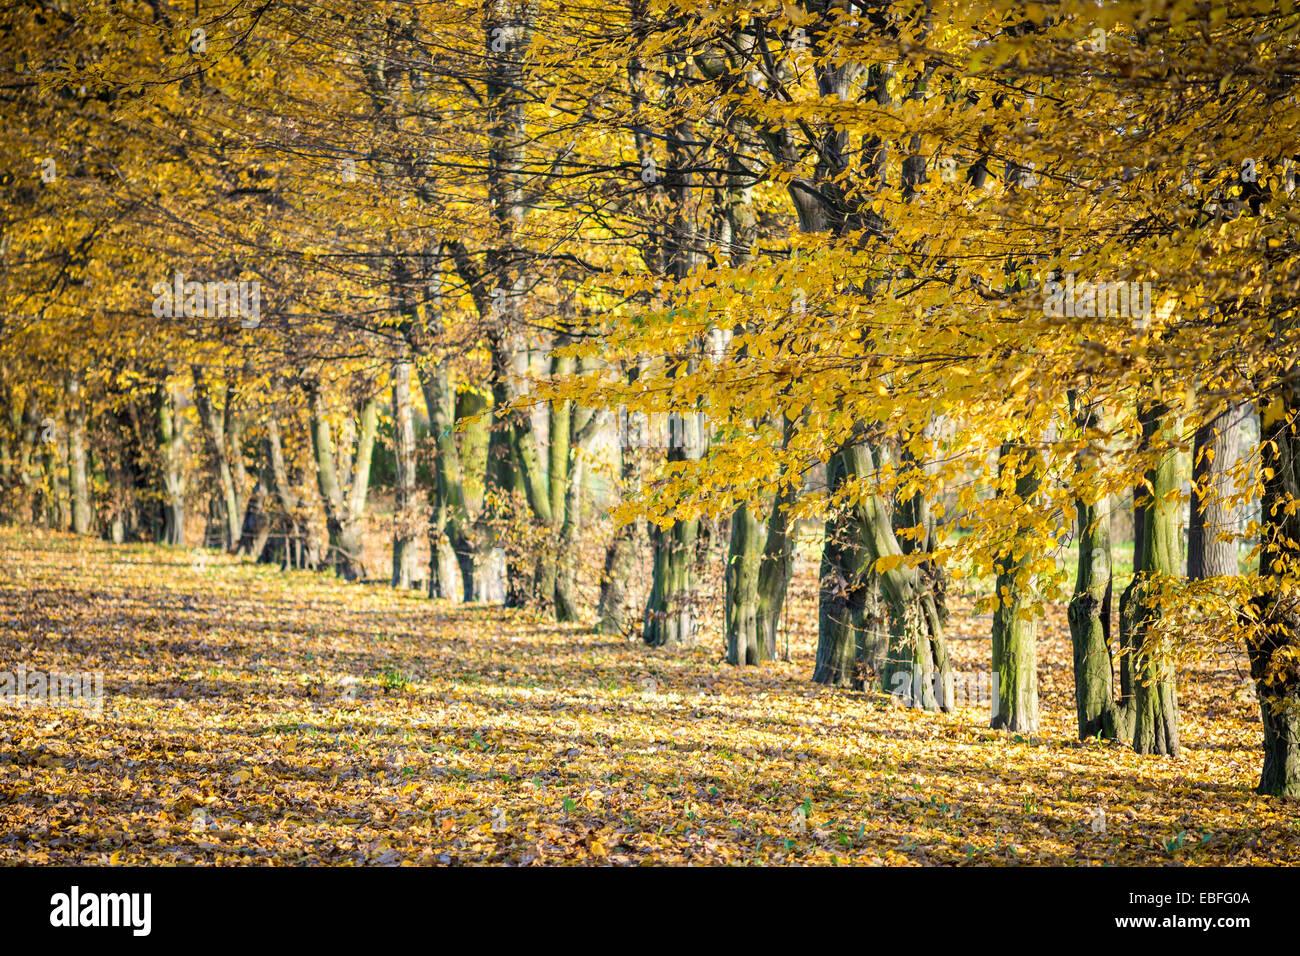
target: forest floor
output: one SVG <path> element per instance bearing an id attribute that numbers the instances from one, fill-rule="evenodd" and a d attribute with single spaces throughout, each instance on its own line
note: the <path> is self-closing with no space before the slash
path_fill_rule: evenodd
<path id="1" fill-rule="evenodd" d="M 374 585 L 343 586 L 324 574 L 288 573 L 218 555 L 75 539 L 71 535 L 2 529 L 0 533 L 0 671 L 103 671 L 102 712 L 0 703 L 0 863 L 513 863 L 1230 864 L 1300 862 L 1300 808 L 1252 793 L 1260 763 L 1258 711 L 1240 659 L 1230 654 L 1180 674 L 1184 752 L 1177 758 L 1138 757 L 1122 746 L 1074 740 L 1070 654 L 1064 612 L 1054 607 L 1040 631 L 1043 732 L 1032 739 L 989 730 L 987 702 L 940 716 L 911 711 L 885 697 L 812 685 L 812 628 L 792 629 L 789 661 L 742 670 L 726 666 L 716 641 L 692 650 L 660 651 L 493 607 L 444 603 Z M 955 601 L 952 651 L 961 674 L 988 673 L 988 620 Z"/>

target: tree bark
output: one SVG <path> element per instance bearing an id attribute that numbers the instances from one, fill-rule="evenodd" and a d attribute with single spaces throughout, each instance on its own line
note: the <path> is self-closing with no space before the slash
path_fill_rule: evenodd
<path id="1" fill-rule="evenodd" d="M 92 510 L 87 462 L 86 435 L 87 415 L 80 378 L 75 375 L 69 377 L 67 388 L 69 407 L 68 419 L 69 423 L 68 450 L 72 529 L 75 534 L 85 535 L 91 532 Z"/>
<path id="2" fill-rule="evenodd" d="M 1263 587 L 1252 608 L 1256 626 L 1246 643 L 1260 706 L 1263 728 L 1263 763 L 1257 791 L 1262 794 L 1300 798 L 1300 606 L 1292 595 L 1300 567 L 1300 516 L 1295 507 L 1300 498 L 1300 399 L 1293 381 L 1287 379 L 1277 386 L 1261 413 L 1262 463 L 1267 470 L 1263 497 L 1260 570 Z"/>
<path id="3" fill-rule="evenodd" d="M 354 463 L 351 436 L 345 434 L 343 445 L 337 455 L 318 383 L 311 382 L 308 387 L 312 434 L 318 483 L 325 508 L 330 539 L 331 561 L 338 575 L 348 581 L 365 578 L 361 539 L 362 523 L 368 490 L 371 456 L 377 429 L 377 398 L 373 395 L 364 398 L 359 409 Z"/>
<path id="4" fill-rule="evenodd" d="M 607 635 L 626 634 L 630 631 L 630 622 L 635 623 L 636 612 L 630 594 L 630 581 L 635 565 L 639 522 L 631 521 L 615 529 L 605 553 L 597 615 L 596 632 Z M 620 434 L 618 442 L 621 485 L 625 491 L 635 488 L 638 478 L 637 459 L 625 445 L 625 438 Z"/>
<path id="5" fill-rule="evenodd" d="M 230 459 L 226 428 L 226 409 L 216 404 L 223 396 L 214 393 L 201 367 L 195 365 L 193 369 L 195 388 L 195 403 L 203 424 L 208 451 L 211 456 L 223 507 L 223 546 L 225 550 L 234 550 L 241 536 L 242 524 L 242 514 Z"/>
<path id="6" fill-rule="evenodd" d="M 691 573 L 699 524 L 697 519 L 677 520 L 667 527 L 653 526 L 649 535 L 653 552 L 653 567 L 651 589 L 646 608 L 642 634 L 643 641 L 650 646 L 665 647 L 690 646 L 694 640 L 694 596 Z"/>
<path id="7" fill-rule="evenodd" d="M 412 366 L 409 361 L 400 361 L 393 364 L 392 400 L 394 427 L 393 449 L 396 467 L 395 500 L 391 585 L 395 588 L 409 589 L 415 576 L 417 521 L 415 494 L 416 490 L 416 446 L 410 385 Z M 431 553 L 431 569 L 437 565 L 438 553 L 435 549 Z"/>
<path id="8" fill-rule="evenodd" d="M 557 620 L 563 622 L 577 621 L 580 617 L 576 580 L 579 555 L 578 533 L 581 526 L 581 514 L 586 458 L 604 420 L 604 413 L 574 405 L 570 409 L 571 418 L 566 430 L 569 436 L 565 496 L 562 506 L 564 518 L 558 537 L 557 571 L 555 585 L 555 611 Z"/>
<path id="9" fill-rule="evenodd" d="M 992 630 L 992 666 L 996 681 L 995 708 L 989 725 L 993 728 L 1034 735 L 1039 729 L 1039 716 L 1036 659 L 1037 620 L 1032 615 L 1032 583 L 1029 570 L 1030 558 L 1024 533 L 1016 532 L 1010 551 L 997 558 L 996 604 Z M 1001 472 L 1014 469 L 1014 499 L 1027 503 L 1037 494 L 1042 466 L 1041 457 L 1022 446 L 1007 444 L 1002 447 L 999 467 Z"/>
<path id="10" fill-rule="evenodd" d="M 732 514 L 725 580 L 727 663 L 734 665 L 758 664 L 764 659 L 765 641 L 760 638 L 758 612 L 758 588 L 766 530 L 749 505 L 741 502 Z"/>
<path id="11" fill-rule="evenodd" d="M 291 485 L 284 454 L 282 436 L 278 421 L 273 413 L 267 420 L 264 447 L 264 460 L 269 463 L 271 483 L 280 511 L 278 525 L 282 529 L 283 541 L 282 568 L 314 569 L 318 565 L 319 557 L 309 539 L 305 516 L 299 513 L 299 500 Z"/>
<path id="12" fill-rule="evenodd" d="M 867 560 L 885 565 L 876 574 L 889 615 L 890 641 L 882 672 L 882 686 L 894 693 L 910 686 L 911 691 L 905 702 L 924 709 L 950 711 L 954 708 L 952 675 L 935 581 L 919 568 L 910 566 L 894 532 L 887 503 L 878 495 L 869 494 L 854 501 L 861 545 Z M 850 445 L 845 452 L 848 475 L 859 477 L 872 475 L 878 470 L 870 445 Z"/>
<path id="13" fill-rule="evenodd" d="M 859 546 L 858 537 L 860 530 L 851 512 L 841 511 L 827 519 L 819 576 L 818 637 L 813 676 L 813 682 L 829 685 L 862 688 L 866 679 L 865 666 L 874 632 L 879 630 L 883 621 L 871 619 L 872 592 L 878 586 L 868 559 Z M 835 480 L 828 477 L 828 484 Z"/>
<path id="14" fill-rule="evenodd" d="M 1175 437 L 1173 413 L 1166 407 L 1158 404 L 1141 409 L 1140 417 L 1146 442 L 1163 447 L 1155 467 L 1147 475 L 1151 490 L 1143 496 L 1142 564 L 1130 584 L 1121 624 L 1130 633 L 1121 637 L 1132 660 L 1132 739 L 1135 753 L 1176 755 L 1179 751 L 1178 714 L 1174 669 L 1166 648 L 1147 638 L 1160 613 L 1156 588 L 1158 576 L 1182 574 L 1179 530 L 1181 507 L 1177 497 L 1181 487 L 1177 449 L 1170 444 Z"/>
<path id="15" fill-rule="evenodd" d="M 794 539 L 788 512 L 797 494 L 797 486 L 790 482 L 775 496 L 767 522 L 767 535 L 758 573 L 756 621 L 760 660 L 774 660 L 777 655 L 777 638 L 789 583 L 793 574 L 794 552 Z"/>
<path id="16" fill-rule="evenodd" d="M 1192 495 L 1188 534 L 1187 577 L 1194 581 L 1222 575 L 1235 576 L 1239 572 L 1233 510 L 1229 497 L 1233 490 L 1229 470 L 1235 461 L 1243 411 L 1241 407 L 1230 406 L 1197 428 L 1194 441 Z"/>
<path id="17" fill-rule="evenodd" d="M 1077 529 L 1079 540 L 1076 582 L 1067 613 L 1071 632 L 1077 725 L 1080 740 L 1097 736 L 1115 740 L 1120 732 L 1114 696 L 1114 678 L 1111 651 L 1112 562 L 1111 553 L 1111 499 L 1107 496 L 1091 501 L 1081 498 L 1076 501 Z M 1081 403 L 1073 393 L 1070 398 L 1077 426 L 1084 437 L 1099 426 L 1099 410 L 1096 405 Z M 1080 461 L 1079 471 L 1087 467 Z"/>
<path id="18" fill-rule="evenodd" d="M 184 448 L 182 428 L 176 418 L 176 392 L 171 386 L 164 384 L 157 387 L 155 392 L 156 436 L 163 498 L 162 503 L 163 520 L 160 537 L 161 542 L 171 546 L 183 546 L 185 542 L 184 521 Z"/>

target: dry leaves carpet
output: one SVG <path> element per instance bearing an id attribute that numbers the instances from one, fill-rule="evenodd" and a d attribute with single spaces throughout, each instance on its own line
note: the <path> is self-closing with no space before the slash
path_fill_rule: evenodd
<path id="1" fill-rule="evenodd" d="M 0 530 L 0 670 L 103 671 L 105 698 L 101 713 L 0 703 L 0 863 L 139 863 L 890 864 L 1207 864 L 1300 862 L 1300 810 L 1252 792 L 1259 765 L 1257 708 L 1238 659 L 1208 662 L 1181 676 L 1184 753 L 1178 759 L 1141 758 L 1122 747 L 1074 740 L 1068 631 L 1060 609 L 1048 616 L 1040 643 L 1044 732 L 1028 739 L 988 730 L 986 703 L 941 716 L 908 711 L 884 697 L 813 686 L 811 624 L 796 620 L 789 661 L 742 671 L 724 665 L 716 639 L 695 650 L 663 652 L 496 608 L 447 604 L 373 585 L 341 585 L 331 577 L 146 546 L 118 547 L 57 534 Z M 988 622 L 957 602 L 952 653 L 965 673 L 988 668 Z"/>

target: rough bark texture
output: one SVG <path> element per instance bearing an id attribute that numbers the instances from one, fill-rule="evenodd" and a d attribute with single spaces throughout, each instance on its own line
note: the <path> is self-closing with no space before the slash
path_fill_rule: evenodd
<path id="1" fill-rule="evenodd" d="M 1018 532 L 1014 537 L 1011 550 L 997 559 L 998 572 L 996 582 L 998 602 L 994 612 L 992 634 L 992 669 L 997 681 L 990 727 L 1025 734 L 1037 733 L 1039 726 L 1036 650 L 1037 621 L 1031 614 L 1033 595 L 1028 565 L 1031 558 L 1024 535 Z M 1028 502 L 1037 494 L 1042 465 L 1040 457 L 1019 446 L 1003 445 L 999 469 L 1006 475 L 1008 469 L 1014 470 L 1014 492 L 1002 491 L 1021 502 Z"/>
<path id="2" fill-rule="evenodd" d="M 225 389 L 213 388 L 200 365 L 193 368 L 195 387 L 195 402 L 204 431 L 208 454 L 211 459 L 221 497 L 223 525 L 222 530 L 223 546 L 227 551 L 235 548 L 241 536 L 241 514 L 226 432 Z"/>
<path id="3" fill-rule="evenodd" d="M 1076 581 L 1068 610 L 1072 646 L 1077 726 L 1080 739 L 1098 737 L 1117 739 L 1121 729 L 1114 696 L 1114 669 L 1111 650 L 1112 570 L 1111 537 L 1111 497 L 1105 496 L 1093 501 L 1076 500 L 1076 522 L 1079 545 Z M 1100 409 L 1095 405 L 1084 402 L 1071 393 L 1070 402 L 1076 425 L 1086 441 L 1100 425 Z M 1088 466 L 1083 459 L 1078 466 L 1081 471 Z"/>
<path id="4" fill-rule="evenodd" d="M 555 613 L 557 620 L 563 622 L 577 621 L 580 616 L 577 585 L 578 535 L 581 526 L 585 467 L 587 456 L 604 420 L 604 415 L 575 405 L 570 407 L 570 421 L 566 429 L 569 435 L 565 493 L 562 505 L 564 517 L 558 536 L 557 568 L 554 589 Z"/>
<path id="5" fill-rule="evenodd" d="M 1177 449 L 1167 445 L 1175 438 L 1173 415 L 1166 407 L 1155 405 L 1143 409 L 1140 415 L 1146 442 L 1164 449 L 1147 479 L 1151 486 L 1141 503 L 1144 511 L 1140 570 L 1136 569 L 1122 613 L 1122 628 L 1128 631 L 1125 642 L 1132 659 L 1132 740 L 1135 753 L 1176 755 L 1179 751 L 1178 716 L 1175 676 L 1167 648 L 1158 645 L 1148 636 L 1160 613 L 1155 578 L 1183 573 L 1179 531 L 1181 509 L 1177 494 L 1181 489 Z"/>
<path id="6" fill-rule="evenodd" d="M 733 512 L 730 529 L 730 537 L 725 575 L 725 602 L 727 662 L 734 665 L 756 664 L 765 659 L 763 642 L 760 638 L 758 618 L 758 589 L 763 543 L 766 537 L 765 528 L 747 504 L 742 503 Z"/>
<path id="7" fill-rule="evenodd" d="M 399 361 L 393 365 L 392 398 L 394 430 L 393 447 L 395 462 L 395 500 L 391 586 L 403 589 L 410 588 L 416 575 L 415 567 L 417 531 L 416 494 L 416 446 L 410 384 L 412 367 L 409 361 Z M 436 564 L 437 550 L 431 552 L 431 561 Z"/>
<path id="8" fill-rule="evenodd" d="M 853 524 L 828 534 L 822 567 L 837 573 L 823 575 L 819 605 L 819 618 L 854 628 L 854 649 L 866 661 L 878 661 L 881 687 L 905 705 L 930 710 L 951 710 L 954 705 L 952 675 L 933 581 L 907 562 L 893 528 L 890 504 L 879 495 L 868 494 L 851 501 Z M 870 477 L 878 467 L 870 445 L 854 444 L 845 447 L 828 465 L 828 486 L 834 488 L 845 479 Z M 824 652 L 819 625 L 819 660 L 827 660 L 827 676 L 843 680 L 847 635 L 831 635 Z M 884 616 L 873 609 L 873 589 L 878 586 Z M 887 615 L 887 642 L 880 627 Z"/>
<path id="9" fill-rule="evenodd" d="M 1300 573 L 1300 515 L 1295 506 L 1300 499 L 1300 396 L 1292 382 L 1284 382 L 1262 412 L 1261 430 L 1264 466 L 1273 472 L 1266 480 L 1262 511 L 1261 570 L 1265 586 L 1253 609 L 1257 627 L 1246 643 L 1261 709 L 1264 754 L 1258 792 L 1300 798 L 1300 605 L 1294 595 L 1294 582 Z"/>
<path id="10" fill-rule="evenodd" d="M 362 400 L 354 435 L 345 429 L 340 448 L 336 451 L 319 386 L 311 382 L 308 391 L 318 485 L 324 504 L 330 539 L 331 563 L 338 575 L 349 582 L 366 577 L 361 548 L 362 521 L 368 492 L 371 457 L 377 429 L 377 399 L 373 394 Z"/>
<path id="11" fill-rule="evenodd" d="M 878 606 L 878 600 L 873 600 L 876 580 L 858 543 L 859 526 L 851 513 L 839 512 L 827 521 L 819 575 L 818 638 L 813 677 L 816 683 L 861 688 L 866 681 L 865 666 L 868 645 L 882 626 L 881 618 L 868 612 Z"/>
<path id="12" fill-rule="evenodd" d="M 1068 612 L 1072 643 L 1077 723 L 1080 739 L 1099 736 L 1113 739 L 1120 733 L 1115 711 L 1113 663 L 1111 653 L 1112 576 L 1110 526 L 1110 499 L 1104 497 L 1091 503 L 1081 500 L 1076 502 L 1079 543 L 1077 576 Z"/>
<path id="13" fill-rule="evenodd" d="M 1229 407 L 1197 429 L 1194 442 L 1192 496 L 1188 533 L 1187 576 L 1194 581 L 1221 575 L 1235 575 L 1239 572 L 1233 510 L 1229 498 L 1232 492 L 1232 483 L 1228 472 L 1236 458 L 1243 408 Z"/>
<path id="14" fill-rule="evenodd" d="M 874 562 L 884 561 L 884 568 L 877 573 L 883 600 L 889 614 L 890 639 L 888 653 L 882 669 L 882 682 L 885 689 L 902 695 L 903 702 L 922 709 L 950 711 L 954 705 L 954 690 L 936 581 L 903 560 L 904 553 L 894 532 L 887 502 L 878 495 L 868 495 L 856 501 L 860 538 L 867 557 Z M 874 473 L 878 465 L 869 446 L 861 445 L 850 448 L 851 473 L 860 477 Z M 910 685 L 910 694 L 903 694 Z"/>
<path id="15" fill-rule="evenodd" d="M 92 510 L 87 462 L 86 438 L 87 416 L 79 377 L 71 376 L 67 384 L 69 408 L 68 457 L 72 531 L 77 534 L 84 535 L 90 533 L 92 521 Z"/>
<path id="16" fill-rule="evenodd" d="M 793 574 L 794 554 L 794 539 L 788 513 L 797 493 L 797 488 L 792 484 L 784 487 L 775 498 L 766 524 L 767 534 L 759 569 L 757 592 L 756 622 L 760 659 L 773 660 L 777 657 L 778 636 L 789 583 Z"/>
<path id="17" fill-rule="evenodd" d="M 694 596 L 691 573 L 699 522 L 694 519 L 679 521 L 666 528 L 651 526 L 650 538 L 653 555 L 653 577 L 642 630 L 642 639 L 650 646 L 671 646 L 690 645 L 694 639 Z"/>
<path id="18" fill-rule="evenodd" d="M 158 387 L 155 396 L 156 428 L 159 469 L 161 480 L 163 521 L 158 539 L 163 543 L 173 546 L 183 546 L 185 537 L 184 524 L 184 480 L 183 471 L 184 451 L 182 430 L 176 419 L 176 395 L 174 389 L 166 385 Z"/>
<path id="19" fill-rule="evenodd" d="M 636 562 L 637 544 L 640 529 L 639 522 L 632 521 L 615 529 L 605 553 L 597 615 L 596 632 L 609 635 L 619 634 L 628 635 L 636 623 L 637 610 L 630 592 L 630 582 Z M 636 487 L 638 476 L 637 459 L 620 440 L 619 448 L 621 485 L 626 491 Z"/>

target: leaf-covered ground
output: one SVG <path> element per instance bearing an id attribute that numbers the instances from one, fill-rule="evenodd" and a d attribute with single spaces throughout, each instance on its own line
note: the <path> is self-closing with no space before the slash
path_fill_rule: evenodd
<path id="1" fill-rule="evenodd" d="M 723 664 L 717 646 L 668 653 L 487 607 L 442 604 L 377 586 L 343 586 L 326 577 L 146 546 L 118 547 L 60 535 L 0 530 L 0 669 L 103 670 L 106 698 L 102 715 L 0 704 L 0 862 L 7 863 L 859 863 L 911 865 L 1025 862 L 1187 864 L 1300 862 L 1300 811 L 1252 792 L 1258 768 L 1259 717 L 1237 660 L 1225 659 L 1181 676 L 1184 754 L 1178 759 L 1140 758 L 1121 747 L 1073 740 L 1068 641 L 1063 613 L 1050 615 L 1041 644 L 1044 730 L 1037 740 L 987 730 L 987 704 L 937 716 L 901 709 L 882 697 L 812 686 L 808 628 L 791 639 L 791 661 L 741 672 Z M 962 601 L 954 617 L 957 668 L 987 670 L 987 618 L 971 616 Z"/>

